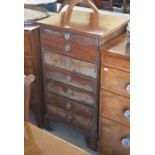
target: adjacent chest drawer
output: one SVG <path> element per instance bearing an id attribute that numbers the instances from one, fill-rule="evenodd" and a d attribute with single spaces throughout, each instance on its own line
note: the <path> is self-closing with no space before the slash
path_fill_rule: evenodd
<path id="1" fill-rule="evenodd" d="M 32 74 L 33 74 L 33 69 L 32 58 L 30 57 L 26 57 L 25 55 L 24 60 L 24 73 L 25 75 Z"/>
<path id="2" fill-rule="evenodd" d="M 102 58 L 101 62 L 102 60 L 102 65 L 105 65 L 114 67 L 114 68 L 123 70 L 129 72 L 130 70 L 130 61 L 129 57 L 126 58 L 124 57 L 113 55 L 107 52 L 103 53 L 102 54 Z"/>
<path id="3" fill-rule="evenodd" d="M 115 69 L 110 67 L 104 66 L 102 66 L 101 69 L 101 87 L 108 90 L 118 93 L 122 95 L 129 96 L 130 90 L 130 74 L 127 72 L 122 71 L 118 70 Z"/>
<path id="4" fill-rule="evenodd" d="M 50 65 L 63 69 L 65 69 L 72 72 L 82 74 L 89 77 L 93 78 L 97 78 L 97 65 L 95 64 L 89 63 L 87 62 L 74 59 L 64 56 L 57 54 L 44 50 L 43 53 L 43 62 L 46 64 Z"/>
<path id="5" fill-rule="evenodd" d="M 98 145 L 98 149 L 99 155 L 125 155 L 125 154 L 118 151 L 104 144 L 100 143 Z"/>
<path id="6" fill-rule="evenodd" d="M 118 150 L 124 153 L 129 154 L 130 143 L 129 132 L 130 134 L 129 128 L 123 125 L 119 124 L 116 122 L 110 120 L 103 117 L 100 117 L 100 130 L 99 128 L 100 136 L 100 140 L 101 142 L 106 144 L 117 149 Z"/>
<path id="7" fill-rule="evenodd" d="M 55 94 L 63 96 L 76 101 L 84 104 L 87 105 L 94 107 L 96 107 L 96 103 L 95 99 L 96 101 L 95 95 L 84 90 L 69 86 L 69 85 L 62 83 L 50 80 L 46 80 L 45 82 L 47 90 L 48 91 L 52 93 L 56 93 Z"/>
<path id="8" fill-rule="evenodd" d="M 77 74 L 72 73 L 68 71 L 64 70 L 54 67 L 46 65 L 44 67 L 44 71 L 45 77 L 51 79 L 65 83 L 75 87 L 83 89 L 88 91 L 93 92 L 95 93 L 96 91 L 96 82 L 95 80 L 84 77 Z"/>
<path id="9" fill-rule="evenodd" d="M 124 97 L 110 92 L 108 91 L 103 90 L 101 91 L 100 102 L 100 115 L 103 116 L 104 116 L 111 119 L 121 123 L 129 126 L 130 122 L 129 119 L 130 121 L 130 102 L 129 98 Z"/>
<path id="10" fill-rule="evenodd" d="M 24 31 L 24 55 L 31 55 L 31 46 L 30 37 L 30 33 L 26 31 Z"/>

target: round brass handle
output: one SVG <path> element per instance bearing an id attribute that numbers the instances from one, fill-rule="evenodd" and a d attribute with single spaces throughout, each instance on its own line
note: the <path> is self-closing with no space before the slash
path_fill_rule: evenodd
<path id="1" fill-rule="evenodd" d="M 67 90 L 67 94 L 68 96 L 72 96 L 73 95 L 73 91 L 69 88 Z"/>
<path id="2" fill-rule="evenodd" d="M 71 36 L 73 36 L 71 34 L 66 32 L 64 35 L 65 40 L 71 40 Z"/>
<path id="3" fill-rule="evenodd" d="M 67 115 L 66 117 L 67 121 L 71 121 L 73 119 L 72 115 Z"/>
<path id="4" fill-rule="evenodd" d="M 71 50 L 71 46 L 67 44 L 64 46 L 65 53 L 66 52 L 70 52 Z"/>
<path id="5" fill-rule="evenodd" d="M 72 64 L 70 60 L 66 60 L 66 68 L 70 70 L 72 69 Z"/>
<path id="6" fill-rule="evenodd" d="M 130 95 L 130 84 L 128 84 L 126 88 L 127 91 Z"/>
<path id="7" fill-rule="evenodd" d="M 124 113 L 125 118 L 130 119 L 130 110 L 128 109 L 129 110 L 125 110 Z"/>
<path id="8" fill-rule="evenodd" d="M 67 75 L 66 76 L 65 81 L 68 82 L 72 81 L 71 80 L 71 76 Z"/>
<path id="9" fill-rule="evenodd" d="M 123 147 L 130 147 L 130 138 L 128 137 L 126 137 L 122 139 L 121 142 Z"/>
<path id="10" fill-rule="evenodd" d="M 70 103 L 66 103 L 64 106 L 66 110 L 70 110 L 72 106 L 71 105 Z"/>

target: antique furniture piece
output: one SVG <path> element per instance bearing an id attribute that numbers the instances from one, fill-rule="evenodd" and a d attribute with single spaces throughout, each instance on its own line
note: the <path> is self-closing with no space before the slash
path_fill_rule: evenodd
<path id="1" fill-rule="evenodd" d="M 24 4 L 36 6 L 43 8 L 44 8 L 49 11 L 53 12 L 57 12 L 57 0 L 24 0 Z"/>
<path id="2" fill-rule="evenodd" d="M 31 124 L 27 122 L 25 122 L 24 125 L 24 155 L 90 155 L 89 153 L 77 147 L 72 144 L 67 142 L 60 138 L 59 138 L 56 136 Z"/>
<path id="3" fill-rule="evenodd" d="M 130 141 L 130 56 L 129 44 L 127 40 L 127 34 L 123 34 L 118 37 L 100 49 L 102 57 L 101 62 L 101 67 L 100 90 L 99 125 L 99 137 L 98 150 L 101 155 L 129 155 Z"/>
<path id="4" fill-rule="evenodd" d="M 130 13 L 130 0 L 123 0 L 123 13 Z"/>
<path id="5" fill-rule="evenodd" d="M 113 0 L 96 0 L 95 3 L 98 8 L 108 10 L 113 11 Z"/>
<path id="6" fill-rule="evenodd" d="M 24 77 L 24 121 L 28 121 L 29 113 L 30 98 L 31 94 L 31 89 L 32 83 L 35 79 L 34 75 L 30 74 L 30 75 Z"/>
<path id="7" fill-rule="evenodd" d="M 40 33 L 39 26 L 34 23 L 36 20 L 44 18 L 48 16 L 47 12 L 45 12 L 45 9 L 41 9 L 37 7 L 31 6 L 26 6 L 25 4 L 24 15 L 24 60 L 24 73 L 25 75 L 34 74 L 35 78 L 36 78 L 34 84 L 32 88 L 32 93 L 30 107 L 31 107 L 34 114 L 37 122 L 40 127 L 43 127 L 43 123 L 44 105 L 43 90 L 42 63 L 41 56 L 40 37 Z"/>
<path id="8" fill-rule="evenodd" d="M 41 39 L 42 55 L 43 67 L 44 83 L 45 95 L 46 113 L 44 118 L 45 122 L 45 127 L 52 130 L 52 126 L 53 122 L 64 122 L 77 127 L 86 135 L 86 141 L 89 146 L 94 149 L 96 148 L 97 133 L 98 119 L 99 85 L 100 55 L 100 46 L 117 36 L 124 31 L 129 20 L 129 16 L 120 16 L 100 14 L 91 12 L 77 11 L 73 11 L 70 20 L 66 22 L 64 19 L 66 12 L 61 13 L 37 22 L 40 24 L 41 32 Z"/>

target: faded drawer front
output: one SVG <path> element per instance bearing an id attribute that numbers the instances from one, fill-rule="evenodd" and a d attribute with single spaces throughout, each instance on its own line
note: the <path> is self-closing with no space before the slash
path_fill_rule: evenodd
<path id="1" fill-rule="evenodd" d="M 101 87 L 108 90 L 118 93 L 122 95 L 129 96 L 129 92 L 130 94 L 128 87 L 130 84 L 130 74 L 128 72 L 124 72 L 119 70 L 113 69 L 114 68 L 103 66 L 105 67 L 101 67 Z"/>
<path id="2" fill-rule="evenodd" d="M 108 146 L 101 143 L 98 145 L 98 149 L 99 155 L 125 155 L 125 154 L 118 151 Z"/>
<path id="3" fill-rule="evenodd" d="M 126 145 L 129 143 L 125 143 L 125 139 L 127 141 L 128 137 L 129 139 L 130 130 L 129 128 L 123 125 L 122 125 L 110 120 L 103 117 L 101 118 L 100 116 L 100 130 L 99 128 L 100 135 L 100 139 L 101 143 L 104 143 L 111 146 L 124 153 L 129 154 L 130 146 L 129 147 L 125 146 L 127 147 L 123 146 L 126 144 Z"/>
<path id="4" fill-rule="evenodd" d="M 130 124 L 130 102 L 129 98 L 124 97 L 116 94 L 112 93 L 111 92 L 102 90 L 101 92 L 100 103 L 100 115 L 109 118 L 118 122 L 129 126 Z"/>
<path id="5" fill-rule="evenodd" d="M 51 79 L 65 83 L 75 87 L 79 88 L 95 93 L 96 91 L 96 81 L 92 79 L 87 78 L 83 76 L 80 76 L 80 75 L 69 72 L 68 71 L 57 68 L 51 66 L 45 65 L 44 68 L 44 73 L 46 78 Z"/>
<path id="6" fill-rule="evenodd" d="M 97 65 L 95 64 L 90 63 L 74 59 L 70 58 L 68 58 L 68 57 L 53 53 L 49 52 L 44 50 L 43 53 L 43 61 L 45 64 L 52 65 L 59 68 L 68 70 L 69 71 L 76 73 L 79 73 L 89 77 L 96 78 L 97 76 Z"/>
<path id="7" fill-rule="evenodd" d="M 47 80 L 45 81 L 47 90 L 48 91 L 52 93 L 56 93 L 55 94 L 63 96 L 76 101 L 84 104 L 87 105 L 94 107 L 96 107 L 95 99 L 95 95 L 84 90 L 79 89 L 74 87 L 72 87 L 66 84 L 50 80 Z"/>
<path id="8" fill-rule="evenodd" d="M 33 74 L 33 67 L 32 62 L 32 58 L 33 57 L 29 56 L 30 57 L 24 56 L 24 73 L 25 75 L 32 74 Z"/>
<path id="9" fill-rule="evenodd" d="M 31 55 L 31 47 L 30 36 L 30 32 L 24 31 L 24 55 L 28 55 L 27 56 Z"/>
<path id="10" fill-rule="evenodd" d="M 85 45 L 90 46 L 92 47 L 97 46 L 98 42 L 97 39 L 84 36 L 75 34 L 75 33 L 68 32 L 66 31 L 62 31 L 54 29 L 48 28 L 47 26 L 43 26 L 42 24 L 41 29 L 41 37 L 47 39 L 52 40 L 54 39 L 60 41 L 69 41 L 69 42 L 74 44 L 75 42 L 80 45 Z"/>

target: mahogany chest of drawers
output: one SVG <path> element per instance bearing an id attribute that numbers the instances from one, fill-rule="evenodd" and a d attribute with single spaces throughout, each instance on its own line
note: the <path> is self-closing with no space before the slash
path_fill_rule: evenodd
<path id="1" fill-rule="evenodd" d="M 99 137 L 98 150 L 101 155 L 129 155 L 130 141 L 130 69 L 129 44 L 127 43 L 127 39 L 126 34 L 123 34 L 118 37 L 103 47 L 101 47 L 102 56 L 101 65 L 100 93 L 99 120 Z"/>
<path id="2" fill-rule="evenodd" d="M 124 17 L 116 19 L 117 22 L 111 27 L 109 22 L 113 22 L 109 20 L 103 24 L 102 22 L 104 17 L 93 13 L 86 12 L 74 11 L 70 23 L 66 24 L 63 19 L 64 13 L 58 14 L 44 20 L 39 21 L 40 26 L 41 30 L 41 43 L 42 53 L 43 69 L 44 83 L 45 95 L 46 113 L 44 119 L 46 128 L 51 129 L 52 122 L 64 122 L 77 127 L 86 135 L 86 141 L 89 147 L 95 149 L 97 140 L 98 120 L 98 111 L 99 93 L 100 61 L 100 52 L 99 47 L 111 39 L 124 31 L 129 18 Z M 111 18 L 111 16 L 107 16 L 107 18 Z"/>
<path id="3" fill-rule="evenodd" d="M 35 80 L 32 87 L 32 92 L 31 101 L 30 105 L 35 116 L 37 123 L 40 127 L 43 127 L 43 120 L 44 108 L 43 85 L 42 66 L 41 55 L 40 36 L 40 30 L 38 26 L 34 26 L 30 27 L 25 27 L 24 30 L 24 73 L 25 75 L 34 74 L 35 76 Z"/>

